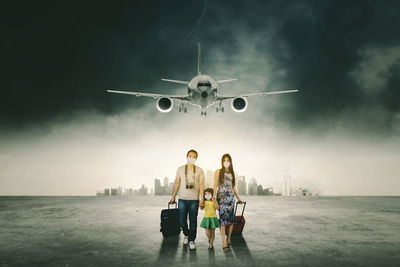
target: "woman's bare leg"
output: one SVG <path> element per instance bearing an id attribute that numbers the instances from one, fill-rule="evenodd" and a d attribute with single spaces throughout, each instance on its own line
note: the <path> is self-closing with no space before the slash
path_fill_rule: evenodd
<path id="1" fill-rule="evenodd" d="M 225 234 L 226 229 L 225 231 L 225 225 L 223 226 L 221 226 L 220 229 L 222 241 L 223 247 L 226 247 L 227 246 Z"/>
<path id="2" fill-rule="evenodd" d="M 230 224 L 229 227 L 227 239 L 227 243 L 231 243 L 231 237 L 233 229 L 233 224 Z"/>

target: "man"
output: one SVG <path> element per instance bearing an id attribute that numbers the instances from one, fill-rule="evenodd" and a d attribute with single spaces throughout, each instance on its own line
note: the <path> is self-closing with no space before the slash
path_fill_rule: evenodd
<path id="1" fill-rule="evenodd" d="M 184 235 L 183 245 L 189 244 L 189 248 L 192 250 L 196 248 L 195 242 L 197 231 L 197 219 L 199 204 L 204 207 L 204 202 L 203 198 L 204 194 L 204 181 L 205 177 L 202 169 L 194 164 L 199 154 L 194 150 L 189 150 L 186 155 L 187 159 L 187 164 L 181 166 L 177 169 L 172 196 L 170 202 L 174 204 L 177 193 L 179 192 L 179 200 L 178 204 L 180 225 Z M 189 213 L 189 226 L 188 228 L 187 217 Z"/>

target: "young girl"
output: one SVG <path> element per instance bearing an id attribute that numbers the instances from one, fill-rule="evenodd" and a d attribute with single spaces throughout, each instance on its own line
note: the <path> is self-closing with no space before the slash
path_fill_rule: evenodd
<path id="1" fill-rule="evenodd" d="M 204 216 L 200 225 L 200 227 L 205 228 L 205 233 L 209 240 L 209 249 L 213 249 L 213 244 L 215 237 L 215 228 L 216 228 L 220 227 L 218 219 L 216 215 L 216 210 L 214 205 L 214 201 L 212 200 L 213 196 L 213 189 L 211 188 L 207 188 L 204 192 L 204 197 L 205 201 L 204 203 L 204 207 L 200 207 L 200 209 L 205 209 Z"/>

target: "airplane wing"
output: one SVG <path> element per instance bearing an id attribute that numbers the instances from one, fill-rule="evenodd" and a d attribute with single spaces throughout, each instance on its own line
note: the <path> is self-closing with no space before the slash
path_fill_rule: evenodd
<path id="1" fill-rule="evenodd" d="M 235 81 L 238 79 L 234 78 L 233 79 L 219 80 L 217 82 L 218 84 L 223 83 L 232 82 L 230 81 Z"/>
<path id="2" fill-rule="evenodd" d="M 161 80 L 163 81 L 175 83 L 188 85 L 189 83 L 189 81 L 174 80 L 170 79 L 166 79 L 162 78 Z"/>
<path id="3" fill-rule="evenodd" d="M 177 95 L 159 94 L 149 93 L 137 92 L 125 91 L 111 90 L 107 90 L 107 92 L 111 93 L 126 94 L 130 95 L 134 95 L 138 97 L 142 96 L 149 97 L 157 98 L 164 97 L 170 97 L 168 98 L 184 101 L 189 101 L 189 95 Z"/>
<path id="4" fill-rule="evenodd" d="M 280 91 L 264 92 L 249 93 L 245 94 L 231 95 L 219 95 L 217 96 L 217 100 L 224 100 L 233 98 L 237 97 L 241 97 L 258 96 L 263 96 L 275 94 L 290 93 L 294 92 L 298 92 L 300 90 L 288 90 L 284 91 Z"/>

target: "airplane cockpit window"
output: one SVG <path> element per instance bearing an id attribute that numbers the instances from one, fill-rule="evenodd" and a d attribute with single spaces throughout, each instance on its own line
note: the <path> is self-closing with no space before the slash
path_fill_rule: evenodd
<path id="1" fill-rule="evenodd" d="M 211 87 L 211 83 L 208 81 L 203 81 L 205 82 L 201 81 L 198 83 L 199 88 L 200 86 L 203 87 Z"/>

